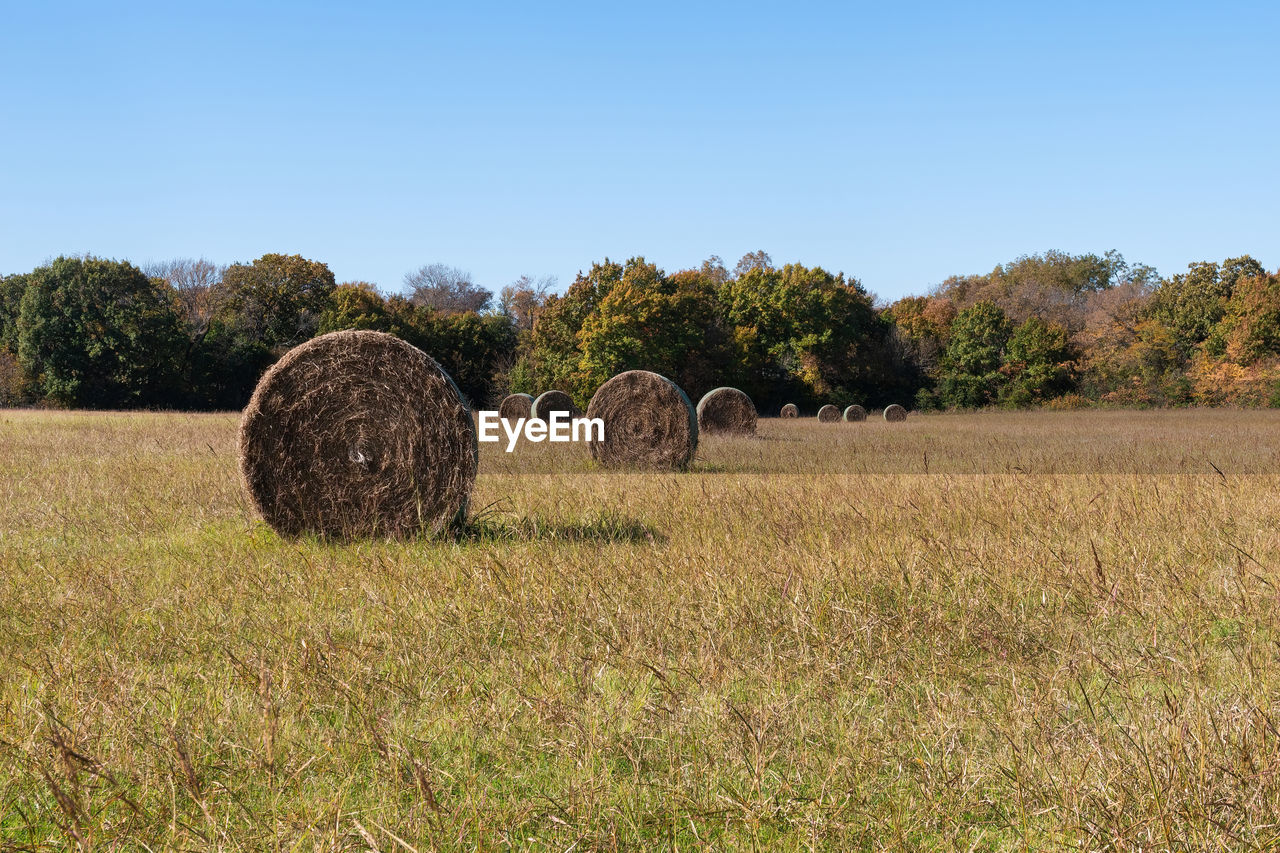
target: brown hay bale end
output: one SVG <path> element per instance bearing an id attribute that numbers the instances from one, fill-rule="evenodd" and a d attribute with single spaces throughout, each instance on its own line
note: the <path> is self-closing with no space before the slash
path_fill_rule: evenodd
<path id="1" fill-rule="evenodd" d="M 675 383 L 655 373 L 641 370 L 631 370 L 615 376 L 603 384 L 592 397 L 586 414 L 588 418 L 601 418 L 604 429 L 604 440 L 591 440 L 588 445 L 592 456 L 602 464 L 611 467 L 639 467 L 665 469 L 683 469 L 692 461 L 697 446 L 698 432 L 697 414 L 687 396 Z"/>
<path id="2" fill-rule="evenodd" d="M 835 405 L 828 404 L 821 407 L 817 415 L 817 420 L 823 423 L 838 422 L 841 416 L 840 411 Z"/>
<path id="3" fill-rule="evenodd" d="M 320 336 L 291 350 L 263 375 L 242 417 L 239 432 L 239 462 L 242 479 L 256 510 L 269 525 L 286 537 L 309 533 L 342 538 L 377 536 L 400 537 L 437 532 L 464 517 L 478 464 L 478 446 L 469 408 L 449 375 L 427 354 L 392 335 L 370 331 L 342 331 Z"/>
<path id="4" fill-rule="evenodd" d="M 901 422 L 906 420 L 907 416 L 907 412 L 905 408 L 897 404 L 892 404 L 884 409 L 883 416 L 886 421 L 891 422 Z"/>
<path id="5" fill-rule="evenodd" d="M 798 407 L 794 404 L 788 403 L 781 408 L 780 417 L 786 419 L 797 418 L 799 415 Z"/>
<path id="6" fill-rule="evenodd" d="M 557 390 L 550 390 L 538 396 L 532 403 L 531 411 L 532 417 L 546 421 L 550 421 L 551 413 L 555 411 L 562 411 L 569 412 L 571 418 L 581 417 L 582 413 L 574 403 L 572 399 L 567 393 Z"/>
<path id="7" fill-rule="evenodd" d="M 709 392 L 702 397 L 696 407 L 697 422 L 700 433 L 715 434 L 756 435 L 758 414 L 748 395 L 738 389 L 730 387 L 720 387 Z"/>
<path id="8" fill-rule="evenodd" d="M 520 419 L 528 419 L 531 415 L 533 399 L 530 395 L 522 393 L 514 393 L 505 397 L 499 406 L 499 415 L 501 419 L 514 422 Z"/>
<path id="9" fill-rule="evenodd" d="M 843 420 L 847 422 L 859 422 L 867 420 L 867 413 L 864 407 L 855 404 L 846 408 L 843 413 Z"/>

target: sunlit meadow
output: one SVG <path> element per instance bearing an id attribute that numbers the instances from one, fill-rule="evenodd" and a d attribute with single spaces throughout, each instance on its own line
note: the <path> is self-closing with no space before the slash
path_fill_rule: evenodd
<path id="1" fill-rule="evenodd" d="M 0 411 L 0 849 L 326 850 L 760 848 L 788 850 L 1268 849 L 1280 842 L 1280 413 L 1261 411 L 1089 412 L 915 416 L 902 424 L 762 420 L 756 440 L 705 439 L 687 474 L 600 471 L 577 445 L 484 445 L 469 526 L 449 541 L 331 543 L 283 540 L 253 517 L 237 477 L 234 416 Z"/>

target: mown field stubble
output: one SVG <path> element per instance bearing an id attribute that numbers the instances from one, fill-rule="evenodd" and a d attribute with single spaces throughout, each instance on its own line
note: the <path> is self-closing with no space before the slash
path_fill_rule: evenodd
<path id="1" fill-rule="evenodd" d="M 235 469 L 236 415 L 0 412 L 0 845 L 10 848 L 297 850 L 755 848 L 784 849 L 1269 849 L 1280 837 L 1280 537 L 1280 414 L 1265 411 L 913 416 L 904 424 L 761 420 L 759 439 L 705 439 L 689 474 L 618 473 L 595 468 L 579 445 L 484 446 L 470 524 L 458 540 L 337 544 L 283 540 L 251 515 Z"/>

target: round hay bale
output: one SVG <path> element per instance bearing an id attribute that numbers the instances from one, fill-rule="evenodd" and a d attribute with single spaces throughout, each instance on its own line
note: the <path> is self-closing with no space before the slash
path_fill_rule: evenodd
<path id="1" fill-rule="evenodd" d="M 627 466 L 667 469 L 682 469 L 690 463 L 697 448 L 698 422 L 694 408 L 686 395 L 675 383 L 655 373 L 641 370 L 631 370 L 615 376 L 603 384 L 592 397 L 587 410 L 587 418 L 601 418 L 604 429 L 603 440 L 590 440 L 589 447 L 592 457 L 610 468 Z"/>
<path id="2" fill-rule="evenodd" d="M 499 415 L 501 419 L 515 422 L 521 419 L 528 419 L 531 415 L 533 399 L 530 395 L 522 393 L 514 393 L 505 397 L 499 406 Z"/>
<path id="3" fill-rule="evenodd" d="M 907 412 L 905 408 L 897 404 L 892 404 L 884 409 L 883 416 L 886 421 L 891 422 L 901 422 L 906 420 L 907 416 Z"/>
<path id="4" fill-rule="evenodd" d="M 840 420 L 841 416 L 840 410 L 834 405 L 828 404 L 821 407 L 817 415 L 818 422 L 827 423 L 836 422 Z"/>
<path id="5" fill-rule="evenodd" d="M 855 404 L 846 408 L 843 413 L 843 420 L 847 422 L 859 422 L 867 420 L 867 413 L 864 407 Z"/>
<path id="6" fill-rule="evenodd" d="M 697 422 L 699 431 L 709 434 L 755 435 L 758 416 L 754 404 L 744 392 L 732 387 L 720 387 L 709 392 L 702 397 L 696 407 Z"/>
<path id="7" fill-rule="evenodd" d="M 555 411 L 564 411 L 569 412 L 571 418 L 581 417 L 582 413 L 573 402 L 572 398 L 567 393 L 557 390 L 550 390 L 540 395 L 532 402 L 531 411 L 532 417 L 546 421 L 550 420 L 551 413 Z"/>
<path id="8" fill-rule="evenodd" d="M 239 432 L 239 464 L 243 481 L 256 510 L 269 525 L 287 537 L 307 533 L 343 538 L 377 536 L 400 537 L 437 532 L 464 517 L 478 464 L 478 446 L 469 408 L 449 375 L 426 353 L 392 335 L 370 331 L 342 331 L 320 336 L 291 350 L 263 375 L 242 417 Z"/>
<path id="9" fill-rule="evenodd" d="M 781 408 L 780 417 L 786 419 L 797 418 L 799 415 L 798 407 L 794 404 L 788 403 Z"/>

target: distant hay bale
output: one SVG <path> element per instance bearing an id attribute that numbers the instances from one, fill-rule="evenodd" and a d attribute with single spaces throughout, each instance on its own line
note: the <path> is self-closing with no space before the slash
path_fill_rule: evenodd
<path id="1" fill-rule="evenodd" d="M 550 421 L 551 413 L 557 411 L 563 411 L 568 412 L 571 418 L 581 417 L 582 412 L 574 403 L 572 399 L 567 393 L 557 390 L 550 390 L 538 396 L 532 403 L 531 409 L 532 417 L 546 421 Z"/>
<path id="2" fill-rule="evenodd" d="M 499 406 L 499 415 L 501 419 L 515 422 L 521 419 L 528 419 L 531 415 L 533 399 L 530 395 L 522 393 L 514 393 L 505 397 Z"/>
<path id="3" fill-rule="evenodd" d="M 589 441 L 590 452 L 601 464 L 612 467 L 638 467 L 664 469 L 683 469 L 692 461 L 697 446 L 698 422 L 694 408 L 682 389 L 666 378 L 648 371 L 632 370 L 615 376 L 603 384 L 592 397 L 586 414 L 588 418 L 601 418 L 605 436 Z"/>
<path id="4" fill-rule="evenodd" d="M 897 404 L 892 404 L 884 409 L 883 415 L 885 420 L 891 422 L 901 422 L 906 420 L 907 416 L 907 412 L 905 408 Z"/>
<path id="5" fill-rule="evenodd" d="M 697 405 L 696 412 L 698 428 L 701 433 L 716 434 L 755 435 L 757 428 L 757 412 L 750 398 L 741 390 L 730 387 L 720 387 L 709 392 L 703 396 Z"/>
<path id="6" fill-rule="evenodd" d="M 857 405 L 851 405 L 844 410 L 843 415 L 843 420 L 847 422 L 860 422 L 867 420 L 867 413 L 864 407 Z"/>
<path id="7" fill-rule="evenodd" d="M 449 375 L 423 351 L 391 335 L 370 331 L 343 331 L 320 336 L 289 351 L 261 378 L 239 424 L 239 464 L 243 481 L 256 510 L 269 525 L 286 537 L 309 533 L 328 537 L 351 538 L 374 536 L 402 537 L 437 532 L 464 516 L 477 469 L 477 440 L 469 408 Z"/>
<path id="8" fill-rule="evenodd" d="M 797 418 L 799 415 L 798 407 L 794 404 L 788 403 L 781 408 L 780 415 L 781 418 L 788 419 Z"/>
<path id="9" fill-rule="evenodd" d="M 823 423 L 838 422 L 841 416 L 840 411 L 835 405 L 828 404 L 821 407 L 817 415 L 817 420 Z"/>

